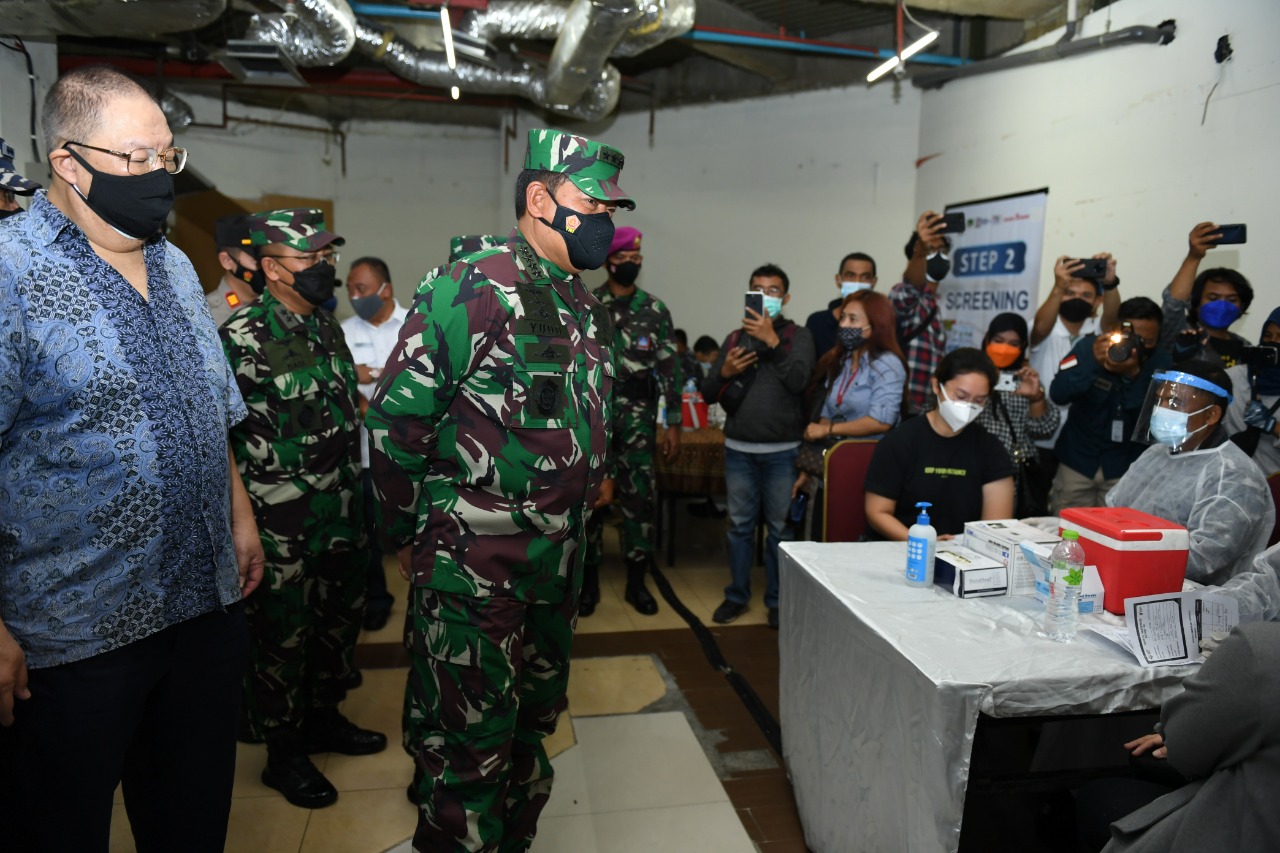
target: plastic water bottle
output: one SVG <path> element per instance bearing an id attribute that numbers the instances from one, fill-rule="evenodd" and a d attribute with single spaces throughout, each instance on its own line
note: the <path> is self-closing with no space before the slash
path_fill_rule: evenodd
<path id="1" fill-rule="evenodd" d="M 936 530 L 931 525 L 927 510 L 932 505 L 928 502 L 920 502 L 915 505 L 920 511 L 917 521 L 908 531 L 908 539 L 906 573 L 906 579 L 909 586 L 926 587 L 932 584 L 934 579 L 934 566 L 937 537 Z"/>
<path id="2" fill-rule="evenodd" d="M 1075 638 L 1079 625 L 1079 596 L 1082 582 L 1085 557 L 1084 551 L 1078 540 L 1078 531 L 1066 530 L 1063 534 L 1063 539 L 1053 550 L 1050 559 L 1050 593 L 1046 603 L 1044 630 L 1049 639 L 1064 643 L 1070 642 Z"/>

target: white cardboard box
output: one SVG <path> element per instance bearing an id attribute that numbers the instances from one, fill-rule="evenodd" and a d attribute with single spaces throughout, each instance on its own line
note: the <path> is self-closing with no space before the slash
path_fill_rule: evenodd
<path id="1" fill-rule="evenodd" d="M 1020 548 L 1033 567 L 1036 579 L 1034 595 L 1039 602 L 1043 603 L 1047 601 L 1049 594 L 1049 577 L 1050 565 L 1049 560 L 1052 550 L 1050 545 L 1026 542 Z M 1096 566 L 1085 566 L 1078 607 L 1080 613 L 1100 613 L 1103 607 L 1104 587 Z"/>
<path id="2" fill-rule="evenodd" d="M 1008 594 L 1008 569 L 1004 563 L 965 547 L 948 541 L 938 543 L 935 554 L 935 582 L 949 588 L 957 597 L 964 598 L 998 596 Z"/>
<path id="3" fill-rule="evenodd" d="M 1009 570 L 1009 595 L 1034 595 L 1036 591 L 1036 576 L 1033 566 L 1018 545 L 1025 541 L 1052 546 L 1060 541 L 1060 537 L 1015 520 L 975 521 L 967 522 L 965 526 L 965 545 L 975 551 L 1001 561 Z"/>

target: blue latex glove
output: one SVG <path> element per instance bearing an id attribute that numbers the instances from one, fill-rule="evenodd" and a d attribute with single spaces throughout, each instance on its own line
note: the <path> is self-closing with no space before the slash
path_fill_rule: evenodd
<path id="1" fill-rule="evenodd" d="M 1249 403 L 1244 415 L 1244 420 L 1246 424 L 1257 428 L 1268 434 L 1273 433 L 1277 422 L 1276 418 L 1261 401 L 1254 400 Z"/>

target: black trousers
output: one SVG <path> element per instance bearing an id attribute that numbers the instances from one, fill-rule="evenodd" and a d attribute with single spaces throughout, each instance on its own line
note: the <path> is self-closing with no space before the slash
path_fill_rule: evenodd
<path id="1" fill-rule="evenodd" d="M 114 650 L 77 662 L 29 671 L 30 699 L 16 702 L 14 725 L 0 730 L 0 849 L 36 853 L 107 853 L 114 791 L 122 781 L 125 804 L 139 853 L 223 851 L 236 761 L 236 734 L 248 643 L 243 604 L 238 602 L 224 611 L 210 612 Z"/>

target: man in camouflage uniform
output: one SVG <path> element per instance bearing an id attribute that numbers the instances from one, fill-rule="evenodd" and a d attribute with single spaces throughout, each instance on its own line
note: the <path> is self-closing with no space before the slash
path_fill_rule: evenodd
<path id="1" fill-rule="evenodd" d="M 267 286 L 260 300 L 239 311 L 220 328 L 224 348 L 250 415 L 230 433 L 231 445 L 250 496 L 266 555 L 264 583 L 247 607 L 252 643 L 244 702 L 251 734 L 266 739 L 269 759 L 261 780 L 284 794 L 289 803 L 310 809 L 335 802 L 337 791 L 310 761 L 307 753 L 329 751 L 355 755 L 381 751 L 387 743 L 384 735 L 356 728 L 337 711 L 359 631 L 367 578 L 352 551 L 363 543 L 358 505 L 360 468 L 357 374 L 338 322 L 317 307 L 334 294 L 335 276 L 331 260 L 342 239 L 327 230 L 320 210 L 295 209 L 256 214 L 249 230 Z"/>
<path id="2" fill-rule="evenodd" d="M 615 359 L 618 371 L 614 389 L 612 452 L 618 472 L 617 487 L 623 519 L 622 537 L 627 579 L 625 600 L 644 616 L 656 613 L 659 607 L 645 586 L 645 575 L 654 556 L 655 462 L 658 397 L 666 396 L 666 415 L 662 438 L 663 456 L 671 460 L 678 454 L 681 424 L 682 378 L 673 336 L 673 323 L 665 304 L 635 285 L 642 263 L 641 232 L 628 226 L 616 230 L 606 265 L 609 279 L 592 293 L 609 310 L 615 329 Z M 599 602 L 599 572 L 603 548 L 603 515 L 597 514 L 588 526 L 588 542 L 580 616 L 590 616 Z"/>
<path id="3" fill-rule="evenodd" d="M 448 263 L 451 264 L 469 254 L 497 247 L 506 242 L 506 238 L 490 235 L 459 235 L 451 238 Z"/>
<path id="4" fill-rule="evenodd" d="M 606 477 L 612 382 L 612 328 L 607 315 L 576 274 L 603 265 L 613 233 L 612 216 L 617 206 L 635 207 L 615 182 L 624 160 L 620 152 L 594 141 L 549 130 L 533 130 L 516 188 L 517 238 L 434 270 L 424 279 L 370 406 L 371 465 L 380 506 L 379 531 L 399 553 L 402 571 L 413 583 L 410 604 L 410 670 L 406 693 L 406 747 L 416 759 L 420 810 L 414 845 L 419 852 L 527 850 L 550 791 L 553 771 L 542 744 L 566 704 L 569 656 L 582 578 L 581 541 L 590 508 L 610 495 Z"/>

